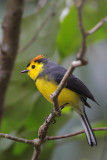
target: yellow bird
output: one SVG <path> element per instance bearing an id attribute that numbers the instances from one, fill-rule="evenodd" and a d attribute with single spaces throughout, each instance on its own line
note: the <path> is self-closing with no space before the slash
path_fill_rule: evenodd
<path id="1" fill-rule="evenodd" d="M 66 88 L 63 88 L 59 96 L 58 97 L 59 106 L 66 106 L 66 104 L 68 104 L 79 114 L 81 122 L 84 128 L 88 142 L 90 146 L 97 145 L 97 142 L 89 121 L 85 112 L 85 108 L 84 106 L 91 108 L 89 104 L 87 102 L 87 97 L 98 104 L 91 92 L 89 90 L 82 81 L 77 78 L 72 74 L 69 79 L 65 87 Z M 40 92 L 48 101 L 52 103 L 52 100 L 50 99 L 50 95 L 56 90 L 58 85 L 62 79 L 67 70 L 64 68 L 58 65 L 50 60 L 46 58 L 42 55 L 38 55 L 38 56 L 31 60 L 29 64 L 27 65 L 27 69 L 20 72 L 23 73 L 28 73 L 28 74 L 35 82 L 35 84 Z"/>

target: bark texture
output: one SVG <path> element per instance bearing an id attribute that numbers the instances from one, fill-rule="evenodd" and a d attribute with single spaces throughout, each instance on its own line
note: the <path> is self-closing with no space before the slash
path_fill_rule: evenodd
<path id="1" fill-rule="evenodd" d="M 13 68 L 15 60 L 17 53 L 19 41 L 20 27 L 22 15 L 24 3 L 24 0 L 7 0 L 7 5 L 5 14 L 4 19 L 2 25 L 3 33 L 3 37 L 0 52 L 0 123 L 1 125 L 2 115 L 3 117 L 4 108 L 5 102 L 4 104 L 6 92 L 11 75 Z"/>

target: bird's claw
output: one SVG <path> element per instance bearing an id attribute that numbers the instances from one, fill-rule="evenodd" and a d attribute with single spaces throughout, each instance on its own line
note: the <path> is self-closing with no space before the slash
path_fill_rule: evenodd
<path id="1" fill-rule="evenodd" d="M 57 123 L 56 122 L 55 118 L 52 123 L 53 124 Z"/>

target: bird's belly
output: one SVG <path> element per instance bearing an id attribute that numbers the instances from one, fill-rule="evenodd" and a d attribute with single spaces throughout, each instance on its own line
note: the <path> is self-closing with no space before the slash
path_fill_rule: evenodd
<path id="1" fill-rule="evenodd" d="M 52 100 L 50 99 L 50 95 L 56 90 L 58 85 L 56 84 L 54 83 L 56 82 L 49 81 L 42 78 L 38 78 L 40 79 L 37 79 L 35 83 L 38 89 L 41 93 L 48 101 L 52 103 Z M 77 107 L 80 102 L 80 95 L 74 92 L 73 91 L 66 88 L 63 88 L 59 96 L 58 97 L 59 106 L 61 106 L 67 103 L 69 103 L 71 105 Z"/>

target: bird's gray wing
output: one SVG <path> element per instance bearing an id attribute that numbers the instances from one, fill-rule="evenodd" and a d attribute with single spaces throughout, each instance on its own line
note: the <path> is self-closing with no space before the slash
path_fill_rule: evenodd
<path id="1" fill-rule="evenodd" d="M 66 88 L 67 88 L 81 95 L 81 97 L 84 97 L 83 101 L 84 99 L 86 102 L 87 97 L 88 98 L 92 100 L 97 103 L 94 97 L 87 87 L 86 87 L 84 83 L 72 74 L 69 79 L 67 83 Z M 59 68 L 59 67 L 60 66 L 56 67 L 52 69 L 51 69 L 50 73 L 50 77 L 58 84 L 59 84 L 63 77 L 66 71 L 66 69 L 62 67 Z"/>

